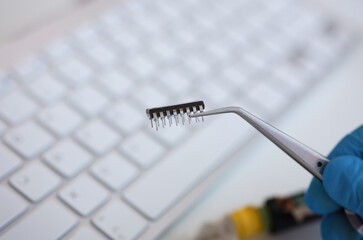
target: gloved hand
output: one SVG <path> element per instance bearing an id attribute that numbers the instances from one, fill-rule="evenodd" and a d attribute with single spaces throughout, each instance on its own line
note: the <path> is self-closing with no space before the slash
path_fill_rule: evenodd
<path id="1" fill-rule="evenodd" d="M 363 215 L 363 125 L 344 138 L 343 138 L 328 156 L 331 161 L 326 166 L 323 173 L 323 183 L 314 178 L 305 196 L 305 200 L 308 206 L 315 212 L 323 215 L 321 226 L 321 232 L 323 239 L 327 240 L 344 239 L 350 240 L 363 239 L 350 224 L 342 208 L 346 208 L 356 213 L 362 217 Z"/>

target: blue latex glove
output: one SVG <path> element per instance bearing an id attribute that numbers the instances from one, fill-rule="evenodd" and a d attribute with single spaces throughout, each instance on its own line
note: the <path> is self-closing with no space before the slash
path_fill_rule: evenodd
<path id="1" fill-rule="evenodd" d="M 350 240 L 363 239 L 350 224 L 343 211 L 343 207 L 348 209 L 356 213 L 362 217 L 363 215 L 363 125 L 351 133 L 343 138 L 328 156 L 331 161 L 326 166 L 323 173 L 323 183 L 314 178 L 306 194 L 305 199 L 308 206 L 315 212 L 323 215 L 321 227 L 321 232 L 323 239 L 329 240 L 333 240 L 337 239 L 342 240 Z"/>

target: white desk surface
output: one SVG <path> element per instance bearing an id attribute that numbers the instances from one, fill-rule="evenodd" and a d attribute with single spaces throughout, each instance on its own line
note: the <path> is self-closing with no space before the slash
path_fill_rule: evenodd
<path id="1" fill-rule="evenodd" d="M 269 196 L 288 195 L 301 190 L 306 190 L 312 178 L 311 175 L 266 139 L 261 136 L 249 144 L 247 150 L 238 156 L 239 160 L 235 162 L 206 194 L 196 203 L 194 207 L 175 223 L 160 239 L 165 240 L 183 240 L 192 239 L 205 222 L 218 220 L 230 212 L 248 204 L 257 205 L 262 204 Z M 319 85 L 309 92 L 307 97 L 272 124 L 323 154 L 328 154 L 338 141 L 346 134 L 363 124 L 363 93 L 363 47 L 360 46 L 334 70 Z M 291 235 L 296 239 L 320 239 L 319 226 L 318 222 L 308 226 L 274 237 L 263 235 L 253 239 L 291 239 Z"/>

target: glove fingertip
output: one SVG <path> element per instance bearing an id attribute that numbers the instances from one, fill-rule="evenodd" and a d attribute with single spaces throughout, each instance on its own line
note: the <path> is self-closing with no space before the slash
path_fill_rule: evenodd
<path id="1" fill-rule="evenodd" d="M 325 214 L 330 213 L 336 211 L 341 208 L 341 206 L 337 204 L 334 200 L 330 198 L 324 189 L 323 185 L 322 184 L 318 179 L 314 178 L 311 183 L 305 195 L 305 201 L 309 208 L 313 211 L 318 214 Z"/>
<path id="2" fill-rule="evenodd" d="M 362 205 L 360 200 L 363 195 L 363 174 L 362 176 L 363 168 L 363 164 L 362 160 L 356 157 L 352 156 L 342 156 L 334 159 L 327 165 L 324 171 L 323 178 L 324 187 L 327 193 L 337 202 L 341 205 L 361 215 L 363 215 Z"/>
<path id="3" fill-rule="evenodd" d="M 323 239 L 326 240 L 340 240 L 342 239 L 357 240 L 361 239 L 361 237 L 358 233 L 352 226 L 349 222 L 343 210 L 336 212 L 324 216 L 322 220 L 321 227 L 321 234 Z"/>

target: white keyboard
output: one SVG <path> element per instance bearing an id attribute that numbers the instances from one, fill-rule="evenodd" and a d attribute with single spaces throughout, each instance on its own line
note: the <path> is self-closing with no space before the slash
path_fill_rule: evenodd
<path id="1" fill-rule="evenodd" d="M 184 200 L 218 169 L 227 162 L 234 153 L 254 135 L 254 131 L 238 119 L 230 116 L 205 119 L 204 123 L 155 130 L 151 128 L 145 112 L 146 108 L 204 99 L 207 109 L 235 105 L 241 106 L 267 120 L 277 117 L 297 100 L 303 99 L 307 92 L 329 72 L 331 68 L 353 44 L 353 37 L 331 18 L 296 1 L 276 0 L 154 0 L 126 0 L 88 24 L 74 30 L 72 34 L 49 45 L 36 55 L 26 58 L 10 69 L 3 69 L 0 74 L 0 214 L 0 240 L 15 240 L 30 239 L 45 240 L 62 238 L 76 240 L 86 239 L 147 240 L 154 239 L 193 202 Z"/>

